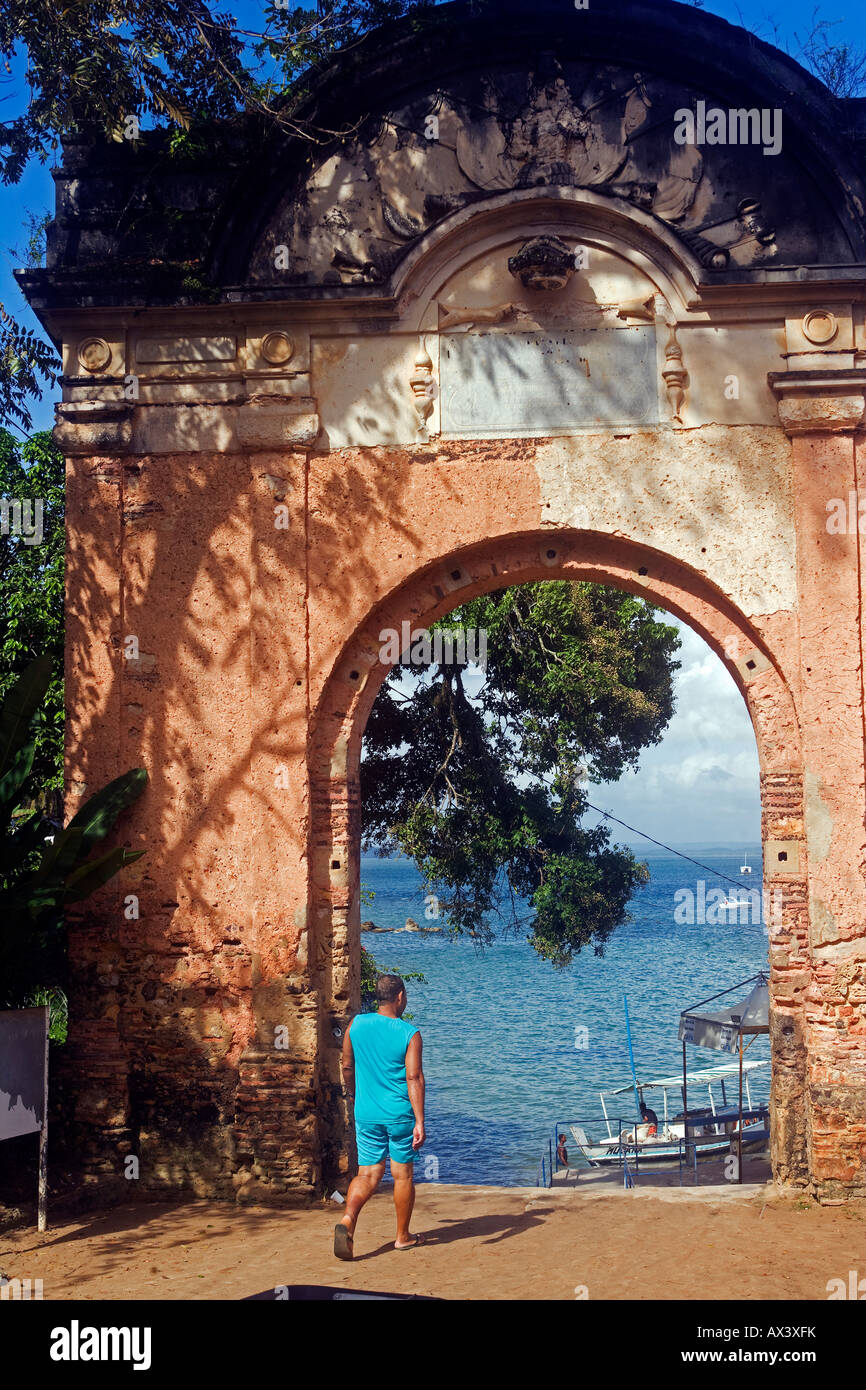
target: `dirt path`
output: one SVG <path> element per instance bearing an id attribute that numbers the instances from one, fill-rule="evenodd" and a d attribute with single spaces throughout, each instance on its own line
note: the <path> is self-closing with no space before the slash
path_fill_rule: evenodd
<path id="1" fill-rule="evenodd" d="M 0 1269 L 10 1278 L 42 1278 L 44 1299 L 243 1299 L 283 1285 L 304 1283 L 433 1295 L 449 1299 L 574 1299 L 576 1288 L 584 1286 L 590 1299 L 827 1299 L 827 1280 L 866 1273 L 866 1202 L 831 1209 L 761 1191 L 735 1201 L 706 1194 L 699 1198 L 631 1192 L 592 1195 L 576 1192 L 431 1186 L 420 1187 L 413 1229 L 426 1233 L 425 1247 L 400 1254 L 393 1250 L 393 1210 L 388 1192 L 375 1197 L 361 1217 L 353 1265 L 338 1262 L 331 1253 L 332 1227 L 342 1208 L 329 1202 L 318 1208 L 286 1212 L 205 1202 L 183 1205 L 132 1205 L 64 1221 L 41 1237 L 31 1228 L 0 1236 Z"/>

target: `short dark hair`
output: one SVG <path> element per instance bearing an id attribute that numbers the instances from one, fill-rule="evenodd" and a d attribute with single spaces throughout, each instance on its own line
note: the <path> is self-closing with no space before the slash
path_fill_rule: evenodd
<path id="1" fill-rule="evenodd" d="M 394 1003 L 405 987 L 403 979 L 398 975 L 388 973 L 379 975 L 376 985 L 376 998 L 378 1003 Z"/>

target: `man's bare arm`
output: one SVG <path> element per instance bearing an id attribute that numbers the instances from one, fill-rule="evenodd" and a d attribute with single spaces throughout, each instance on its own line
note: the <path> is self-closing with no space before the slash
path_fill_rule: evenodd
<path id="1" fill-rule="evenodd" d="M 350 1034 L 351 1022 L 345 1032 L 343 1039 L 341 1063 L 343 1073 L 345 1094 L 349 1099 L 354 1100 L 355 1094 L 355 1074 L 354 1057 Z"/>
<path id="2" fill-rule="evenodd" d="M 422 1040 L 420 1032 L 416 1032 L 411 1038 L 406 1051 L 406 1076 L 408 1093 L 416 1121 L 413 1133 L 413 1148 L 419 1148 L 424 1142 L 426 1137 L 424 1120 L 425 1084 L 422 1066 Z"/>

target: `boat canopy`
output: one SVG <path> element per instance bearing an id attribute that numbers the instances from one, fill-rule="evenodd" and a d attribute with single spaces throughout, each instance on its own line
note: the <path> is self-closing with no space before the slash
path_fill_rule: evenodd
<path id="1" fill-rule="evenodd" d="M 761 1034 L 769 1032 L 769 1000 L 766 976 L 759 975 L 756 983 L 745 1000 L 738 1004 L 728 1005 L 720 1010 L 712 1010 L 696 1005 L 681 1014 L 678 1035 L 680 1040 L 711 1050 L 732 1053 L 738 1050 L 740 1034 Z"/>
<path id="2" fill-rule="evenodd" d="M 688 1084 L 710 1083 L 715 1080 L 720 1080 L 739 1075 L 739 1065 L 735 1063 L 725 1063 L 717 1066 L 698 1070 L 687 1073 L 685 1079 Z M 666 1089 L 683 1088 L 683 1072 L 672 1076 L 640 1083 L 637 1088 L 642 1092 L 648 1089 L 657 1088 Z M 743 1063 L 743 1073 L 769 1067 L 769 1060 L 745 1059 Z M 632 1092 L 634 1088 L 632 1083 L 606 1091 L 604 1095 L 616 1095 Z"/>

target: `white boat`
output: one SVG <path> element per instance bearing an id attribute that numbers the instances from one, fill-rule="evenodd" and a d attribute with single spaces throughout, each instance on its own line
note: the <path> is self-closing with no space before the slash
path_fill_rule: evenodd
<path id="1" fill-rule="evenodd" d="M 675 1162 L 685 1155 L 685 1120 L 682 1112 L 668 1117 L 668 1090 L 682 1093 L 683 1073 L 678 1074 L 638 1084 L 637 1092 L 643 1102 L 644 1092 L 657 1089 L 662 1091 L 663 1115 L 656 1125 L 642 1122 L 625 1124 L 607 1108 L 611 1097 L 635 1093 L 633 1082 L 599 1094 L 607 1133 L 598 1139 L 589 1138 L 583 1125 L 569 1126 L 575 1145 L 590 1166 L 622 1165 L 624 1161 L 653 1162 Z M 739 1079 L 739 1063 L 726 1063 L 686 1073 L 689 1141 L 695 1140 L 700 1156 L 710 1156 L 729 1151 L 738 1136 L 738 1110 L 729 1108 L 725 1099 L 718 1110 L 712 1084 L 720 1081 L 724 1098 L 724 1081 Z M 743 1112 L 743 1149 L 766 1142 L 768 1135 L 768 1107 L 763 1102 L 753 1106 L 749 1084 L 749 1074 L 770 1066 L 766 1060 L 744 1060 L 743 1075 L 748 1103 Z M 691 1104 L 692 1088 L 707 1089 L 709 1105 L 698 1107 Z"/>
<path id="2" fill-rule="evenodd" d="M 749 875 L 752 873 L 752 869 L 748 862 L 748 857 L 746 852 L 744 852 L 744 861 L 740 868 L 740 875 Z"/>

